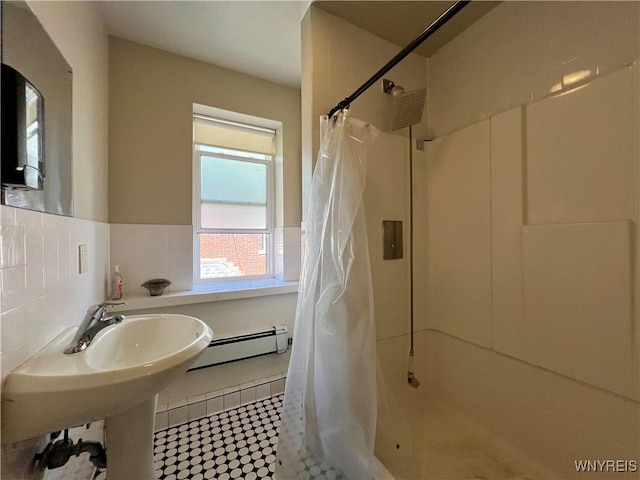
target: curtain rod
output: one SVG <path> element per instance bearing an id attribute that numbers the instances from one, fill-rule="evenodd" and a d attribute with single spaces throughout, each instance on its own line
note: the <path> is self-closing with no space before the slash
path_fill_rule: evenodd
<path id="1" fill-rule="evenodd" d="M 396 55 L 376 73 L 352 94 L 333 107 L 328 114 L 329 120 L 338 111 L 349 107 L 352 102 L 380 79 L 384 75 L 434 33 L 445 24 L 463 8 L 469 4 L 471 0 L 457 1 L 442 14 L 415 39 Z"/>

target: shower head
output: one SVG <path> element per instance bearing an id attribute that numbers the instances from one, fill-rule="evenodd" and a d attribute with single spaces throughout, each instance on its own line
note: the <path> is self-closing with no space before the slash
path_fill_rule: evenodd
<path id="1" fill-rule="evenodd" d="M 426 88 L 423 88 L 408 92 L 405 91 L 403 87 L 394 85 L 394 82 L 385 79 L 383 82 L 383 91 L 392 96 L 393 104 L 393 113 L 392 130 L 397 130 L 402 128 L 420 123 L 422 119 L 426 94 Z"/>
<path id="2" fill-rule="evenodd" d="M 412 372 L 409 372 L 407 378 L 408 383 L 411 387 L 415 389 L 419 388 L 420 384 L 420 382 L 415 376 Z"/>

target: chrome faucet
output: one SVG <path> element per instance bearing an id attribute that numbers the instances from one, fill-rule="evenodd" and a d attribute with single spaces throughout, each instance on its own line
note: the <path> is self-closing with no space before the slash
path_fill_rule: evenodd
<path id="1" fill-rule="evenodd" d="M 98 332 L 111 325 L 122 322 L 125 317 L 121 315 L 117 315 L 105 318 L 106 311 L 109 306 L 122 306 L 126 303 L 105 303 L 91 306 L 88 310 L 73 339 L 64 351 L 65 354 L 71 354 L 80 352 L 88 347 Z"/>

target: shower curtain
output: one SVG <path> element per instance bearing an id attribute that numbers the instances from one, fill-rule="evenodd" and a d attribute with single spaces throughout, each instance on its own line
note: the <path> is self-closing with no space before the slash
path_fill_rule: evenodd
<path id="1" fill-rule="evenodd" d="M 294 338 L 287 379 L 276 458 L 275 478 L 282 480 L 309 478 L 323 472 L 329 474 L 327 478 L 371 479 L 376 423 L 376 361 L 373 298 L 363 201 L 367 153 L 378 135 L 376 128 L 357 119 L 349 118 L 348 111 L 341 111 L 331 119 L 321 118 L 321 146 L 313 177 L 307 220 L 305 257 L 302 268 L 294 331 Z"/>

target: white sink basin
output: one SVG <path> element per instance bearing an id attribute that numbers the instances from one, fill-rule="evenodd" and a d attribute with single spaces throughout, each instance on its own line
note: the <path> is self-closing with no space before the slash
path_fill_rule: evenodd
<path id="1" fill-rule="evenodd" d="M 165 315 L 161 316 L 143 316 L 127 317 L 125 321 L 113 328 L 108 327 L 98 334 L 91 345 L 85 351 L 86 362 L 89 367 L 98 370 L 114 370 L 136 375 L 137 367 L 158 371 L 169 365 L 179 363 L 184 360 L 190 361 L 205 348 L 211 340 L 211 334 L 207 335 L 208 327 L 202 322 L 192 317 L 176 315 Z M 148 374 L 148 370 L 144 370 L 144 375 Z M 203 348 L 202 342 L 206 342 Z"/>
<path id="2" fill-rule="evenodd" d="M 93 341 L 83 352 L 65 355 L 63 351 L 73 337 L 77 328 L 68 329 L 7 377 L 2 393 L 2 443 L 11 443 L 101 419 L 106 419 L 109 430 L 109 419 L 130 411 L 132 407 L 146 402 L 145 412 L 151 408 L 151 430 L 144 435 L 152 436 L 155 395 L 179 375 L 186 371 L 209 344 L 212 338 L 211 328 L 196 318 L 180 315 L 137 315 L 128 317 L 121 323 L 107 327 L 98 333 Z M 111 453 L 117 449 L 108 449 L 108 475 L 112 470 Z"/>

